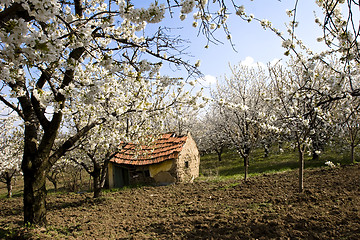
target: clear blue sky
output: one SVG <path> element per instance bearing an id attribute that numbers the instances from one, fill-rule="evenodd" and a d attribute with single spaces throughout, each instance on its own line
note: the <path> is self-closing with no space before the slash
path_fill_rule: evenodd
<path id="1" fill-rule="evenodd" d="M 255 62 L 261 62 L 265 64 L 276 59 L 288 59 L 282 54 L 286 51 L 281 46 L 282 40 L 269 30 L 264 30 L 257 21 L 247 23 L 234 14 L 230 16 L 228 24 L 231 32 L 234 45 L 237 52 L 234 51 L 221 28 L 215 36 L 225 44 L 210 44 L 208 49 L 204 48 L 207 43 L 206 37 L 200 34 L 198 37 L 198 28 L 192 27 L 193 18 L 191 13 L 184 21 L 180 21 L 178 12 L 174 12 L 174 19 L 168 17 L 160 24 L 169 27 L 182 27 L 182 29 L 173 32 L 174 35 L 179 35 L 184 39 L 190 40 L 188 51 L 194 57 L 188 58 L 191 62 L 195 63 L 197 59 L 201 59 L 201 64 L 200 69 L 204 75 L 212 76 L 213 78 L 220 77 L 229 72 L 228 64 L 235 65 L 247 59 L 247 63 Z M 282 32 L 286 32 L 285 24 L 292 20 L 286 13 L 286 9 L 293 9 L 295 5 L 295 0 L 243 0 L 239 2 L 245 6 L 246 14 L 254 14 L 257 18 L 270 20 L 276 28 L 280 29 Z M 317 43 L 316 38 L 322 35 L 321 29 L 314 23 L 314 11 L 316 11 L 321 20 L 320 8 L 315 4 L 315 0 L 308 0 L 306 1 L 299 1 L 297 12 L 297 21 L 299 21 L 299 26 L 296 30 L 297 35 L 302 39 L 305 44 L 313 49 L 321 49 L 323 43 Z M 165 68 L 161 72 L 174 76 L 184 76 L 186 72 L 172 72 Z"/>

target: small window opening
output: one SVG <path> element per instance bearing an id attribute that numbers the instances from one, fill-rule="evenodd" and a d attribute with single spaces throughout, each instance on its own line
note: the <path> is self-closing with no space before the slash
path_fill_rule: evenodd
<path id="1" fill-rule="evenodd" d="M 187 161 L 185 161 L 185 168 L 189 168 L 189 162 Z"/>

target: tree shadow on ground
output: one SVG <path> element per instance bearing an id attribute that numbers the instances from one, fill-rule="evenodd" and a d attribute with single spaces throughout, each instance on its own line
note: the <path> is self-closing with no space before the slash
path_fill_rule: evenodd
<path id="1" fill-rule="evenodd" d="M 23 210 L 22 206 L 17 206 L 17 205 L 11 208 L 0 208 L 1 213 L 0 216 L 1 217 L 6 218 L 12 216 L 14 216 L 22 214 Z"/>
<path id="2" fill-rule="evenodd" d="M 70 198 L 62 197 L 58 200 L 60 201 L 51 202 L 47 204 L 47 210 L 49 211 L 54 210 L 58 210 L 70 208 L 85 207 L 87 207 L 97 205 L 102 203 L 106 201 L 106 198 L 102 197 L 96 198 L 86 196 L 82 199 L 77 198 Z"/>

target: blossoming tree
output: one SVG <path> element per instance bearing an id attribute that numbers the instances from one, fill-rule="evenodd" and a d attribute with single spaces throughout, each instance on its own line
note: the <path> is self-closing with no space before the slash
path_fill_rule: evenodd
<path id="1" fill-rule="evenodd" d="M 23 150 L 23 139 L 21 133 L 21 128 L 16 125 L 17 118 L 13 116 L 4 119 L 0 119 L 0 126 L 2 130 L 0 134 L 0 181 L 5 183 L 7 187 L 8 194 L 6 195 L 10 198 L 12 195 L 12 187 L 14 178 L 21 173 L 20 167 L 22 154 Z"/>
<path id="2" fill-rule="evenodd" d="M 24 176 L 24 222 L 39 225 L 46 225 L 46 192 L 45 183 L 46 175 L 59 158 L 63 156 L 74 144 L 95 127 L 115 119 L 119 113 L 114 111 L 107 116 L 94 114 L 105 108 L 106 98 L 96 98 L 97 93 L 110 90 L 114 81 L 126 81 L 128 85 L 139 84 L 137 77 L 129 74 L 137 69 L 159 67 L 163 61 L 185 66 L 187 70 L 194 71 L 194 67 L 177 57 L 181 50 L 178 46 L 180 39 L 172 38 L 161 28 L 152 35 L 144 35 L 145 24 L 158 23 L 164 18 L 165 6 L 155 1 L 147 8 L 137 8 L 128 1 L 111 1 L 105 2 L 96 0 L 83 2 L 79 0 L 69 1 L 44 0 L 28 1 L 9 0 L 0 2 L 0 66 L 2 77 L 0 100 L 6 106 L 19 115 L 25 124 L 24 137 L 24 152 L 21 166 Z M 72 114 L 93 111 L 92 118 L 81 124 L 79 129 L 58 145 L 54 144 L 64 125 L 64 120 Z M 176 80 L 168 78 L 166 82 L 163 78 L 159 84 L 176 84 Z M 94 73 L 102 73 L 103 83 Z M 152 61 L 146 62 L 146 55 Z M 73 105 L 73 102 L 86 104 Z M 157 75 L 151 76 L 156 80 Z"/>
<path id="3" fill-rule="evenodd" d="M 299 156 L 299 192 L 303 191 L 304 187 L 303 173 L 304 169 L 304 155 L 306 151 L 311 151 L 312 145 L 311 136 L 315 135 L 317 131 L 321 131 L 323 127 L 332 124 L 331 117 L 331 112 L 335 109 L 334 100 L 329 100 L 329 96 L 333 96 L 339 93 L 339 89 L 345 89 L 345 82 L 341 74 L 338 74 L 328 67 L 322 61 L 310 59 L 305 63 L 300 60 L 290 61 L 288 67 L 278 66 L 270 67 L 270 75 L 273 82 L 273 94 L 271 101 L 274 111 L 275 124 L 280 124 L 280 128 L 284 132 L 293 136 Z"/>
<path id="4" fill-rule="evenodd" d="M 214 152 L 217 154 L 219 162 L 223 161 L 222 160 L 222 154 L 225 149 L 231 146 L 231 141 L 223 130 L 222 127 L 222 119 L 217 107 L 216 109 L 215 105 L 208 109 L 206 115 L 201 118 L 197 123 L 194 128 L 196 135 L 197 145 L 201 152 L 206 153 Z"/>
<path id="5" fill-rule="evenodd" d="M 341 100 L 337 105 L 337 110 L 332 113 L 333 120 L 335 124 L 334 128 L 336 129 L 337 135 L 342 141 L 339 141 L 339 139 L 336 139 L 339 144 L 345 144 L 346 148 L 350 147 L 350 157 L 352 162 L 354 163 L 356 162 L 355 153 L 355 149 L 360 143 L 360 119 L 359 111 L 360 103 L 358 98 L 355 98 L 350 95 L 349 94 L 348 98 Z"/>
<path id="6" fill-rule="evenodd" d="M 162 28 L 150 35 L 145 35 L 144 30 L 147 24 L 158 23 L 164 19 L 166 8 L 172 15 L 172 8 L 180 8 L 180 20 L 185 19 L 187 15 L 195 10 L 193 26 L 199 26 L 199 30 L 211 41 L 215 39 L 212 34 L 221 27 L 231 42 L 231 35 L 226 21 L 229 16 L 229 6 L 225 1 L 217 0 L 210 2 L 203 0 L 164 1 L 165 5 L 159 4 L 159 1 L 153 1 L 148 8 L 137 7 L 130 1 L 121 0 L 101 1 L 97 0 L 85 1 L 76 0 L 68 1 L 44 0 L 5 0 L 0 3 L 0 70 L 2 74 L 0 100 L 4 105 L 18 114 L 25 124 L 24 137 L 24 152 L 21 165 L 24 176 L 24 221 L 40 225 L 46 225 L 46 195 L 45 180 L 47 173 L 59 158 L 75 145 L 74 144 L 95 127 L 117 117 L 116 111 L 106 116 L 96 114 L 60 144 L 54 148 L 54 144 L 63 125 L 66 116 L 85 111 L 96 111 L 103 108 L 107 99 L 89 98 L 85 94 L 94 94 L 111 89 L 111 80 L 102 84 L 98 81 L 93 82 L 96 78 L 93 73 L 106 72 L 104 80 L 110 76 L 121 76 L 130 84 L 137 84 L 137 78 L 132 75 L 126 76 L 129 70 L 158 66 L 162 60 L 185 66 L 187 70 L 194 71 L 193 67 L 177 57 L 183 52 L 178 48 L 179 38 L 171 39 Z M 326 29 L 331 29 L 330 33 L 334 33 L 335 38 L 345 36 L 346 41 L 339 41 L 341 47 L 343 42 L 348 48 L 340 48 L 350 57 L 357 59 L 357 43 L 346 30 L 350 24 L 336 11 L 331 11 L 334 4 L 343 4 L 345 1 L 337 1 L 333 4 L 321 5 L 324 9 L 329 9 L 328 14 L 337 25 L 333 28 L 329 28 L 329 21 L 322 25 Z M 251 21 L 255 16 L 245 14 L 244 7 L 237 5 L 235 1 L 228 1 L 235 13 L 245 20 Z M 88 103 L 86 107 L 80 105 L 75 107 L 71 103 L 73 99 L 82 97 Z M 271 27 L 270 21 L 259 20 L 263 27 Z M 354 96 L 360 96 L 359 89 L 355 88 L 351 90 Z M 283 43 L 288 48 L 292 48 L 291 40 Z M 330 96 L 330 101 L 340 96 Z M 317 1 L 322 4 L 330 1 Z M 148 57 L 152 62 L 144 61 Z M 216 6 L 216 10 L 210 6 Z M 80 103 L 78 98 L 75 102 Z"/>
<path id="7" fill-rule="evenodd" d="M 247 180 L 248 174 L 249 158 L 252 151 L 257 144 L 259 144 L 265 132 L 266 115 L 265 112 L 266 106 L 264 103 L 262 94 L 266 85 L 266 75 L 263 69 L 259 68 L 250 68 L 246 66 L 240 65 L 231 68 L 232 74 L 230 77 L 225 77 L 225 81 L 223 85 L 218 85 L 216 92 L 212 95 L 216 96 L 216 108 L 219 108 L 219 115 L 221 116 L 222 130 L 231 141 L 234 147 L 243 159 L 245 170 L 244 179 Z"/>

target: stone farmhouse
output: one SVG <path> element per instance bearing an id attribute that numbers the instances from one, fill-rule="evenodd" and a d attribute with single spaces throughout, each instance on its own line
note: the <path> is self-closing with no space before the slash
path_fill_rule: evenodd
<path id="1" fill-rule="evenodd" d="M 109 188 L 119 188 L 127 185 L 140 184 L 146 184 L 165 185 L 177 182 L 191 182 L 199 176 L 200 155 L 195 142 L 191 136 L 190 133 L 184 136 L 178 136 L 174 133 L 167 133 L 162 135 L 155 141 L 147 146 L 143 146 L 139 147 L 134 144 L 126 144 L 121 151 L 117 153 L 109 163 L 108 170 L 107 184 Z"/>

